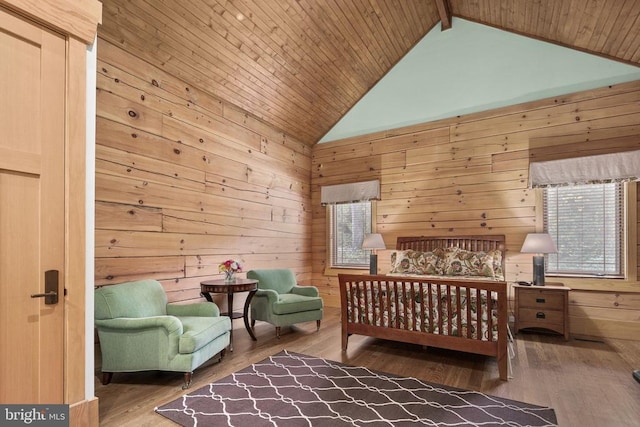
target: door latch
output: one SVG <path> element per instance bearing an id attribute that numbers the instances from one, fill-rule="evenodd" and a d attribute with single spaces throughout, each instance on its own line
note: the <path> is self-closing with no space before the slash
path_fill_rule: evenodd
<path id="1" fill-rule="evenodd" d="M 59 274 L 58 270 L 49 270 L 45 272 L 45 293 L 33 294 L 32 293 L 31 298 L 45 298 L 45 304 L 47 305 L 58 304 Z"/>

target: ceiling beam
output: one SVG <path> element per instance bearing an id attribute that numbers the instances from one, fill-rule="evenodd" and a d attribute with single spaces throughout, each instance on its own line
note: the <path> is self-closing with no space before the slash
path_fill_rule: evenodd
<path id="1" fill-rule="evenodd" d="M 451 9 L 449 4 L 449 0 L 435 0 L 440 17 L 441 23 L 441 30 L 444 31 L 451 28 L 452 24 Z"/>

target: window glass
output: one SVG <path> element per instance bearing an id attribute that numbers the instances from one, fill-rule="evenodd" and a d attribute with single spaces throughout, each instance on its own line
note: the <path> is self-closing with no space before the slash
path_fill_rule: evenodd
<path id="1" fill-rule="evenodd" d="M 624 273 L 624 183 L 607 183 L 544 188 L 544 228 L 553 238 L 558 250 L 558 254 L 548 254 L 547 259 L 548 263 L 547 274 L 564 275 L 614 277 L 622 277 Z"/>
<path id="2" fill-rule="evenodd" d="M 338 204 L 329 206 L 330 218 L 330 235 L 331 267 L 338 268 L 368 268 L 370 251 L 361 249 L 362 244 L 365 234 L 372 233 L 371 206 L 371 202 L 359 202 L 355 203 Z"/>

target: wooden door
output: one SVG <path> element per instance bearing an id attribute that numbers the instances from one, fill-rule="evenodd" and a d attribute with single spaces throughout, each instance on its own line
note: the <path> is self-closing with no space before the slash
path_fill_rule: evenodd
<path id="1" fill-rule="evenodd" d="M 65 193 L 64 147 L 65 137 L 66 38 L 0 8 L 0 403 L 63 403 L 64 315 Z M 44 278 L 46 270 L 57 270 L 60 281 L 58 304 L 47 305 L 44 298 L 31 298 L 32 294 L 44 293 Z"/>

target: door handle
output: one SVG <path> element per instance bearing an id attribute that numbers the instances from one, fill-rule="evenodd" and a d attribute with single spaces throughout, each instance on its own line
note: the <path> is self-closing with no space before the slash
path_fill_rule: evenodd
<path id="1" fill-rule="evenodd" d="M 30 298 L 45 298 L 45 304 L 48 305 L 58 304 L 59 274 L 58 270 L 49 270 L 45 272 L 45 293 L 32 294 Z"/>

